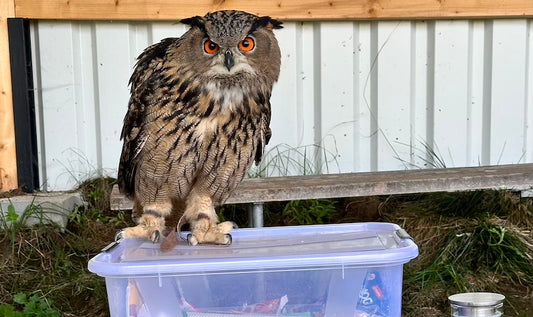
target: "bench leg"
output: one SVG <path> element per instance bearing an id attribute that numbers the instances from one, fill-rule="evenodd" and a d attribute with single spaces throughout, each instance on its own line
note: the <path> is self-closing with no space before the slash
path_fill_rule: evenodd
<path id="1" fill-rule="evenodd" d="M 249 206 L 249 212 L 250 226 L 256 228 L 264 227 L 263 226 L 264 223 L 263 218 L 263 203 L 254 203 Z"/>

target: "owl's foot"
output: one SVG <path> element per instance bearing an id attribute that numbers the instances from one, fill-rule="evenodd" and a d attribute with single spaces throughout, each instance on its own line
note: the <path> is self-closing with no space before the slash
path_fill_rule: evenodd
<path id="1" fill-rule="evenodd" d="M 161 216 L 150 214 L 143 214 L 139 220 L 139 224 L 134 227 L 130 227 L 123 229 L 115 236 L 115 241 L 123 238 L 146 238 L 154 243 L 158 242 L 160 239 L 164 229 L 165 229 L 165 219 Z"/>
<path id="2" fill-rule="evenodd" d="M 232 222 L 228 221 L 216 224 L 207 214 L 200 213 L 195 221 L 190 221 L 191 233 L 187 237 L 189 245 L 207 244 L 226 245 L 231 245 L 232 241 L 232 237 L 229 233 L 232 229 L 236 228 L 236 224 Z"/>

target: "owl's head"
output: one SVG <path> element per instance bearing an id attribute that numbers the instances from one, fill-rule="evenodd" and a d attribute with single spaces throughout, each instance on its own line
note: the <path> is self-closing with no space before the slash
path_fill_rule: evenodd
<path id="1" fill-rule="evenodd" d="M 186 55 L 189 63 L 193 63 L 197 72 L 208 78 L 216 78 L 234 81 L 240 78 L 248 78 L 258 76 L 262 77 L 272 83 L 276 81 L 279 75 L 281 53 L 276 39 L 272 30 L 282 28 L 281 22 L 266 16 L 261 17 L 242 11 L 227 10 L 209 13 L 202 17 L 197 16 L 181 20 L 181 22 L 190 25 L 191 29 L 182 36 L 180 45 L 186 49 L 180 53 Z"/>

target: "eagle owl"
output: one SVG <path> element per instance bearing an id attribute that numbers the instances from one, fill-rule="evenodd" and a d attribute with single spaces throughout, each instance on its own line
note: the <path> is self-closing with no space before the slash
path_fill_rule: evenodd
<path id="1" fill-rule="evenodd" d="M 195 245 L 204 243 L 231 244 L 232 222 L 219 223 L 214 207 L 223 203 L 243 178 L 253 163 L 259 163 L 271 134 L 269 126 L 271 115 L 270 98 L 273 85 L 279 77 L 281 53 L 272 29 L 282 28 L 281 22 L 266 16 L 261 17 L 241 11 L 220 11 L 181 20 L 191 28 L 179 38 L 167 38 L 147 48 L 139 57 L 130 81 L 131 95 L 121 135 L 123 145 L 118 174 L 120 190 L 134 200 L 134 214 L 140 215 L 137 226 L 123 229 L 118 237 L 144 237 L 154 242 L 159 240 L 165 229 L 165 218 L 176 212 L 178 205 L 185 205 L 180 221 L 190 224 L 189 244 Z"/>

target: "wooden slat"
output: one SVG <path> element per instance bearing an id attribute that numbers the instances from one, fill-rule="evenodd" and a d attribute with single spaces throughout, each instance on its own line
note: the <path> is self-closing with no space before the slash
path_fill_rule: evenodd
<path id="1" fill-rule="evenodd" d="M 12 93 L 8 35 L 7 18 L 14 16 L 14 4 L 13 0 L 2 0 L 0 3 L 0 191 L 5 191 L 17 188 L 18 184 L 17 177 L 16 153 L 15 142 Z"/>
<path id="2" fill-rule="evenodd" d="M 448 191 L 465 191 L 483 189 L 511 189 L 520 190 L 533 188 L 533 164 L 517 164 L 496 166 L 397 171 L 359 173 L 282 177 L 245 179 L 225 203 L 241 203 L 331 198 L 420 193 Z M 116 210 L 128 210 L 132 208 L 132 202 L 119 193 L 118 188 L 115 186 L 111 195 L 111 209 Z"/>
<path id="3" fill-rule="evenodd" d="M 533 16 L 533 1 L 529 0 L 389 0 L 380 1 L 372 0 L 261 0 L 162 0 L 155 1 L 150 0 L 16 0 L 16 16 L 34 19 L 114 20 L 175 20 L 196 15 L 202 15 L 210 11 L 226 9 L 234 9 L 243 10 L 260 15 L 268 15 L 285 20 L 319 20 L 342 19 L 388 19 L 441 18 L 520 17 Z"/>

